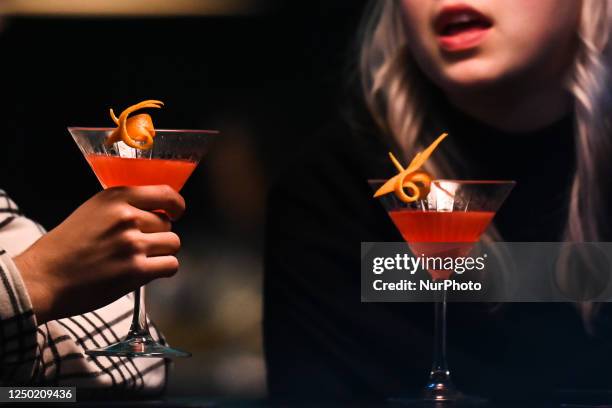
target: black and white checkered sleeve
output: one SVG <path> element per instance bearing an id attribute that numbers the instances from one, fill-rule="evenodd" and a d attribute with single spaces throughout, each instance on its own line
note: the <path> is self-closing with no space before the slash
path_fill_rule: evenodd
<path id="1" fill-rule="evenodd" d="M 38 326 L 27 291 L 18 269 L 11 259 L 36 241 L 44 232 L 41 226 L 22 215 L 15 204 L 0 189 L 0 385 L 12 384 L 23 385 L 29 384 L 63 386 L 78 386 L 80 396 L 87 394 L 125 394 L 154 395 L 162 393 L 166 386 L 170 360 L 141 358 L 140 359 L 99 357 L 93 358 L 84 354 L 87 349 L 102 347 L 118 341 L 128 332 L 133 308 L 133 299 L 129 294 L 100 309 L 80 315 L 52 321 Z M 154 338 L 164 340 L 160 332 L 151 324 L 151 331 Z"/>
<path id="2" fill-rule="evenodd" d="M 37 358 L 37 330 L 36 321 L 27 292 L 12 260 L 4 249 L 0 249 L 0 383 L 6 383 L 26 381 L 32 377 Z"/>

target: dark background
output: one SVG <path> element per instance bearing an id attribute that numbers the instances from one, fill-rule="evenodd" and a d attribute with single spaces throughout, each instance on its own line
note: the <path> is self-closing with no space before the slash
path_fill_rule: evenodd
<path id="1" fill-rule="evenodd" d="M 262 395 L 264 391 L 264 367 L 261 359 L 260 310 L 261 249 L 266 190 L 279 172 L 291 169 L 291 160 L 319 127 L 336 115 L 347 67 L 364 1 L 337 0 L 333 2 L 268 2 L 260 13 L 242 16 L 161 18 L 5 17 L 0 37 L 0 134 L 2 138 L 0 184 L 29 216 L 50 229 L 67 217 L 78 205 L 101 189 L 66 129 L 67 125 L 112 126 L 107 109 L 113 107 L 116 112 L 143 99 L 161 99 L 167 105 L 152 115 L 157 128 L 215 128 L 223 132 L 209 156 L 201 164 L 183 190 L 189 208 L 184 218 L 174 227 L 184 241 L 181 257 L 182 270 L 175 278 L 150 285 L 149 309 L 172 343 L 194 352 L 193 359 L 177 361 L 170 391 L 175 394 Z"/>
<path id="2" fill-rule="evenodd" d="M 117 111 L 143 99 L 161 99 L 167 106 L 153 115 L 156 126 L 162 128 L 217 128 L 223 132 L 223 139 L 233 138 L 232 127 L 239 127 L 249 134 L 254 154 L 260 158 L 266 178 L 273 177 L 305 139 L 334 114 L 349 51 L 364 1 L 336 1 L 331 4 L 312 2 L 302 7 L 274 2 L 267 12 L 252 16 L 177 18 L 8 18 L 0 35 L 0 105 L 1 113 L 0 130 L 3 140 L 2 186 L 12 194 L 26 211 L 48 227 L 58 224 L 80 202 L 97 191 L 98 187 L 66 131 L 69 125 L 112 126 L 107 109 L 112 107 Z M 192 183 L 184 191 L 192 200 L 200 195 Z M 208 169 L 205 162 L 195 177 L 202 178 Z"/>

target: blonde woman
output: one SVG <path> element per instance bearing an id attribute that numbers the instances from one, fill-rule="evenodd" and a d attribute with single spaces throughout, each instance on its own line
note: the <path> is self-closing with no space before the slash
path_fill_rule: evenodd
<path id="1" fill-rule="evenodd" d="M 395 172 L 385 153 L 390 149 L 406 160 L 444 130 L 451 134 L 428 168 L 438 177 L 518 180 L 518 185 L 496 218 L 495 231 L 506 241 L 596 241 L 610 238 L 609 190 L 612 167 L 609 124 L 610 1 L 597 0 L 382 0 L 372 2 L 365 14 L 358 58 L 358 81 L 352 84 L 356 94 L 348 118 L 327 127 L 300 162 L 293 163 L 290 174 L 273 188 L 269 200 L 265 281 L 264 332 L 270 396 L 277 399 L 376 400 L 421 388 L 431 359 L 432 325 L 430 304 L 373 304 L 360 302 L 360 241 L 402 241 L 378 202 L 372 200 L 367 178 L 387 178 Z M 610 388 L 607 369 L 612 366 L 612 330 L 605 305 L 596 313 L 590 304 L 513 304 L 493 311 L 486 305 L 454 304 L 449 310 L 449 352 L 457 386 L 465 392 L 503 398 L 547 398 L 560 388 Z"/>

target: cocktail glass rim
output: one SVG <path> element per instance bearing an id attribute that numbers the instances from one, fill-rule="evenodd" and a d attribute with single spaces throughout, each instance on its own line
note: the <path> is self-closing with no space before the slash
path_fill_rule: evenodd
<path id="1" fill-rule="evenodd" d="M 222 133 L 218 130 L 206 129 L 207 130 L 199 129 L 165 129 L 155 128 L 155 132 L 170 133 L 186 133 L 199 134 L 214 135 Z M 76 130 L 77 131 L 108 131 L 113 132 L 117 127 L 93 127 L 73 126 L 69 126 L 68 129 L 70 131 Z"/>
<path id="2" fill-rule="evenodd" d="M 460 179 L 448 179 L 442 178 L 440 179 L 434 179 L 431 181 L 432 183 L 441 182 L 452 182 L 466 184 L 516 184 L 516 181 L 512 180 L 493 180 L 485 179 L 487 180 L 468 179 L 464 180 Z M 370 183 L 377 183 L 379 182 L 384 183 L 388 181 L 388 179 L 368 179 L 367 181 Z"/>

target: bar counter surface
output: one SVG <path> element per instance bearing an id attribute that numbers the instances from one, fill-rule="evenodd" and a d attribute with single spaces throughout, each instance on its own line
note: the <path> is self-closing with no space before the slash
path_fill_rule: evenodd
<path id="1" fill-rule="evenodd" d="M 327 403 L 323 402 L 311 403 L 272 403 L 263 399 L 255 400 L 220 399 L 201 397 L 182 397 L 151 400 L 112 400 L 90 401 L 79 401 L 75 403 L 43 403 L 45 407 L 99 408 L 107 407 L 112 408 L 125 408 L 129 407 L 144 408 L 278 408 L 290 407 L 302 408 L 311 407 L 332 408 L 336 407 L 343 408 L 351 407 L 362 408 L 383 408 L 408 407 L 431 408 L 461 408 L 468 407 L 491 408 L 612 408 L 612 391 L 577 392 L 572 390 L 559 392 L 559 397 L 549 401 L 536 401 L 490 402 L 475 404 L 439 402 L 437 403 L 429 402 L 406 404 L 401 404 L 392 402 L 368 403 Z M 16 403 L 8 406 L 23 406 L 25 405 Z"/>

